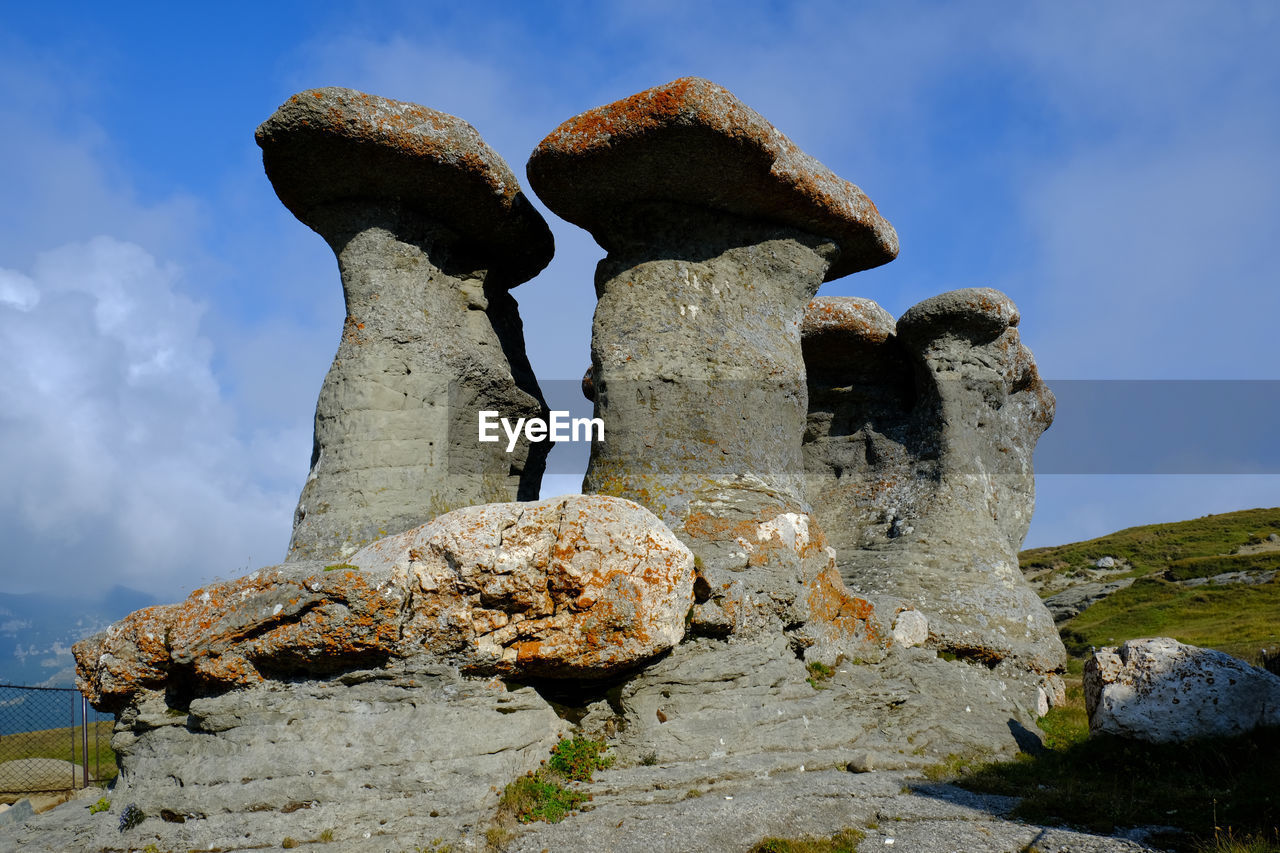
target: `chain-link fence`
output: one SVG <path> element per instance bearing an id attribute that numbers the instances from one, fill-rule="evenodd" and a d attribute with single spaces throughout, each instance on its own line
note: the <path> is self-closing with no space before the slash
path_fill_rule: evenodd
<path id="1" fill-rule="evenodd" d="M 114 755 L 109 751 L 110 722 L 91 710 L 76 689 L 31 687 L 0 684 L 0 802 L 11 802 L 27 795 L 55 793 L 78 789 L 115 775 Z"/>

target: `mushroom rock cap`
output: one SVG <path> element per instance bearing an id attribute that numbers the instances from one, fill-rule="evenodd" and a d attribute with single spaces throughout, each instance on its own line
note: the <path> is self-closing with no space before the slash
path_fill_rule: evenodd
<path id="1" fill-rule="evenodd" d="M 858 297 L 817 297 L 808 303 L 802 324 L 802 338 L 820 338 L 829 335 L 835 335 L 872 345 L 883 343 L 895 333 L 895 323 L 891 315 L 874 301 Z"/>
<path id="2" fill-rule="evenodd" d="M 880 363 L 873 358 L 869 363 L 868 358 L 889 342 L 895 335 L 895 323 L 891 315 L 874 301 L 858 297 L 817 297 L 808 304 L 801 326 L 802 346 L 807 370 L 811 373 L 824 373 L 832 370 L 843 371 L 860 365 L 867 369 Z"/>
<path id="3" fill-rule="evenodd" d="M 1006 294 L 991 288 L 966 288 L 947 292 L 920 302 L 902 315 L 897 322 L 897 333 L 904 341 L 915 342 L 927 341 L 947 334 L 962 336 L 976 342 L 987 342 L 997 337 L 1007 329 L 1018 325 L 1020 317 L 1017 307 Z"/>
<path id="4" fill-rule="evenodd" d="M 544 219 L 526 198 L 510 168 L 470 124 L 454 116 L 419 105 L 387 99 L 344 88 L 328 87 L 296 93 L 256 130 L 255 139 L 263 151 L 264 168 L 281 201 L 296 217 L 319 232 L 314 214 L 320 208 L 347 202 L 372 202 L 403 206 L 447 227 L 486 254 L 514 286 L 532 277 L 549 263 L 554 251 L 553 237 Z"/>
<path id="5" fill-rule="evenodd" d="M 527 165 L 527 175 L 535 192 L 556 214 L 589 231 L 606 250 L 612 248 L 607 224 L 620 208 L 643 202 L 673 202 L 712 208 L 793 227 L 836 242 L 842 251 L 825 276 L 827 281 L 889 262 L 898 255 L 898 235 L 859 187 L 842 179 L 801 150 L 770 123 L 721 86 L 701 78 L 686 77 L 581 114 L 563 123 L 537 146 Z"/>

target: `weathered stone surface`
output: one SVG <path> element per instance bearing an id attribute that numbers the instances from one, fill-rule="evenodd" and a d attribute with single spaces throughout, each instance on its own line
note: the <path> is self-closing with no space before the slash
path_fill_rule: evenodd
<path id="1" fill-rule="evenodd" d="M 1126 578 L 1108 583 L 1093 582 L 1077 585 L 1042 600 L 1056 623 L 1060 623 L 1075 617 L 1093 604 L 1105 599 L 1113 593 L 1132 585 L 1134 578 Z"/>
<path id="2" fill-rule="evenodd" d="M 1221 652 L 1183 644 L 1171 638 L 1129 640 L 1120 646 L 1097 650 L 1085 663 L 1084 677 L 1085 697 L 1091 732 L 1103 732 L 1151 742 L 1182 741 L 1201 737 L 1245 734 L 1260 726 L 1280 726 L 1280 677 Z"/>
<path id="3" fill-rule="evenodd" d="M 634 238 L 628 214 L 632 208 L 656 202 L 711 208 L 761 222 L 770 222 L 833 240 L 841 254 L 822 274 L 829 280 L 888 262 L 898 255 L 898 236 L 861 190 L 804 153 L 770 123 L 722 87 L 701 78 L 685 77 L 581 114 L 566 121 L 541 142 L 531 157 L 526 170 L 533 190 L 555 213 L 591 232 L 601 246 L 612 253 Z"/>
<path id="4" fill-rule="evenodd" d="M 610 253 L 597 268 L 589 393 L 609 440 L 594 444 L 583 491 L 628 497 L 648 507 L 666 522 L 698 557 L 700 583 L 691 628 L 709 636 L 789 632 L 798 652 L 834 657 L 837 647 L 871 656 L 884 647 L 887 635 L 868 602 L 848 595 L 832 568 L 825 541 L 806 504 L 801 450 L 806 394 L 798 328 L 805 306 L 837 262 L 859 261 L 839 274 L 890 260 L 897 248 L 891 230 L 859 192 L 795 150 L 774 128 L 716 85 L 690 77 L 569 120 L 543 141 L 529 162 L 530 180 L 553 210 L 591 231 Z"/>
<path id="5" fill-rule="evenodd" d="M 538 766 L 568 727 L 531 688 L 512 689 L 495 680 L 462 678 L 449 667 L 410 668 L 398 666 L 348 673 L 341 679 L 268 682 L 244 689 L 174 704 L 160 692 L 138 692 L 120 715 L 112 741 L 121 769 L 106 812 L 89 816 L 86 806 L 69 804 L 25 823 L 13 847 L 0 835 L 1 849 L 48 850 L 142 849 L 150 843 L 163 850 L 234 850 L 278 848 L 287 837 L 304 849 L 321 846 L 321 833 L 330 832 L 334 849 L 368 851 L 412 849 L 426 840 L 482 831 L 490 819 L 504 783 Z M 120 814 L 131 804 L 146 816 L 138 827 L 119 831 Z"/>
<path id="6" fill-rule="evenodd" d="M 256 131 L 266 171 L 282 201 L 297 217 L 324 237 L 337 256 L 348 311 L 337 354 L 318 398 L 311 470 L 299 500 L 288 559 L 342 559 L 370 541 L 414 527 L 448 510 L 484 502 L 536 498 L 549 444 L 521 441 L 510 455 L 502 444 L 477 442 L 477 411 L 496 410 L 509 417 L 545 416 L 546 407 L 526 356 L 517 305 L 508 290 L 545 266 L 553 253 L 550 230 L 522 193 L 509 168 L 464 121 L 430 109 L 337 87 L 296 94 Z"/>
<path id="7" fill-rule="evenodd" d="M 1044 674 L 1060 669 L 1066 656 L 1049 614 L 1020 574 L 1017 557 L 1034 505 L 1033 447 L 1053 418 L 1053 399 L 1017 333 L 1018 311 L 1010 300 L 996 290 L 975 288 L 945 293 L 911 308 L 892 329 L 884 312 L 866 300 L 835 298 L 813 300 L 805 317 L 804 355 L 808 371 L 809 413 L 804 449 L 810 501 L 836 552 L 840 571 L 852 593 L 882 605 L 910 606 L 927 616 L 930 646 L 964 656 Z"/>
<path id="8" fill-rule="evenodd" d="M 692 603 L 693 555 L 650 513 L 629 501 L 597 496 L 571 495 L 537 502 L 465 508 L 363 550 L 343 564 L 296 563 L 259 570 L 246 577 L 196 590 L 185 602 L 141 609 L 95 637 L 75 645 L 79 687 L 97 708 L 119 710 L 142 691 L 165 689 L 207 694 L 306 674 L 330 675 L 410 659 L 452 664 L 468 674 L 598 678 L 631 668 L 671 648 L 684 636 L 684 623 Z"/>
<path id="9" fill-rule="evenodd" d="M 385 571 L 405 586 L 412 598 L 412 616 L 402 624 L 402 644 L 411 647 L 420 645 L 469 671 L 479 670 L 521 676 L 597 678 L 631 668 L 675 646 L 685 635 L 685 620 L 692 605 L 693 554 L 646 509 L 630 501 L 594 495 L 575 495 L 524 504 L 495 504 L 457 510 L 419 528 L 376 543 L 355 554 L 350 561 L 374 573 Z"/>
<path id="10" fill-rule="evenodd" d="M 530 279 L 548 264 L 555 248 L 549 227 L 524 195 L 511 168 L 465 120 L 421 105 L 388 99 L 341 87 L 324 87 L 294 94 L 254 134 L 263 152 L 265 168 L 280 199 L 292 213 L 328 240 L 331 220 L 325 209 L 370 200 L 411 210 L 450 229 L 470 248 L 488 257 L 507 283 L 513 285 Z"/>

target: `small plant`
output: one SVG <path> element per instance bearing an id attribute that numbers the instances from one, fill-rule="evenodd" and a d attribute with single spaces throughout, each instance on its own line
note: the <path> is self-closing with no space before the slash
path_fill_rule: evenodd
<path id="1" fill-rule="evenodd" d="M 286 836 L 283 840 L 281 846 L 285 849 L 292 849 L 299 846 L 299 842 L 290 837 Z"/>
<path id="2" fill-rule="evenodd" d="M 688 791 L 685 796 L 686 799 L 698 798 L 704 795 L 701 790 L 695 788 Z"/>
<path id="3" fill-rule="evenodd" d="M 90 814 L 96 814 L 102 812 L 108 811 L 110 807 L 110 802 L 106 797 L 102 797 L 97 802 L 90 806 L 89 811 Z"/>
<path id="4" fill-rule="evenodd" d="M 323 843 L 331 843 L 334 839 L 334 834 L 332 829 L 324 829 L 319 836 L 319 840 Z"/>
<path id="5" fill-rule="evenodd" d="M 510 812 L 521 824 L 536 821 L 557 823 L 589 798 L 587 794 L 569 789 L 560 784 L 543 771 L 536 774 L 530 773 L 507 786 L 500 801 L 500 809 Z"/>
<path id="6" fill-rule="evenodd" d="M 658 757 L 656 751 L 651 751 L 644 754 L 640 759 L 639 763 L 643 766 L 654 766 L 658 764 Z"/>
<path id="7" fill-rule="evenodd" d="M 145 814 L 136 804 L 130 803 L 124 807 L 120 815 L 118 827 L 120 832 L 129 830 L 141 824 L 145 818 Z"/>
<path id="8" fill-rule="evenodd" d="M 604 743 L 580 737 L 561 740 L 553 750 L 547 767 L 569 780 L 591 782 L 594 771 L 608 768 L 613 762 L 613 757 L 603 754 L 607 748 Z"/>
<path id="9" fill-rule="evenodd" d="M 344 570 L 360 571 L 359 567 L 345 562 L 325 566 L 324 569 L 325 572 Z"/>
<path id="10" fill-rule="evenodd" d="M 825 689 L 825 682 L 833 677 L 835 673 L 834 668 L 819 661 L 812 661 L 807 664 L 806 668 L 810 674 L 806 681 L 816 690 Z"/>
<path id="11" fill-rule="evenodd" d="M 771 837 L 765 838 L 750 848 L 750 853 L 856 853 L 859 844 L 865 836 L 864 832 L 851 828 L 846 828 L 827 838 L 808 836 L 790 839 Z"/>
<path id="12" fill-rule="evenodd" d="M 156 844 L 150 843 L 144 847 L 142 853 L 160 853 L 159 849 Z"/>

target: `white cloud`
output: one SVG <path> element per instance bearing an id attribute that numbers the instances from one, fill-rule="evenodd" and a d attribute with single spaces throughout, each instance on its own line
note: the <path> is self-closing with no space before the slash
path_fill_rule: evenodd
<path id="1" fill-rule="evenodd" d="M 84 593 L 118 583 L 173 597 L 216 575 L 231 576 L 237 569 L 282 559 L 294 494 L 291 489 L 264 487 L 259 466 L 278 466 L 277 435 L 239 437 L 236 415 L 211 371 L 212 346 L 200 329 L 203 306 L 182 292 L 180 270 L 159 262 L 141 247 L 104 236 L 41 253 L 29 275 L 8 269 L 1 280 L 23 282 L 39 299 L 24 310 L 8 303 L 0 304 L 0 346 L 12 359 L 0 379 L 0 477 L 10 486 L 0 493 L 0 524 L 19 573 L 5 585 L 10 593 L 60 586 Z M 297 436 L 290 436 L 298 465 L 304 467 L 307 444 Z"/>

